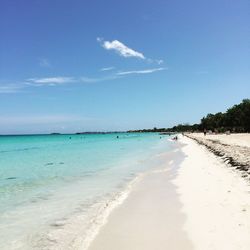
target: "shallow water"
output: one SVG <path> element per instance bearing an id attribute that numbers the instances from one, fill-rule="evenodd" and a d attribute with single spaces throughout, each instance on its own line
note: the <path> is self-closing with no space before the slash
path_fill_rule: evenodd
<path id="1" fill-rule="evenodd" d="M 154 156 L 169 149 L 169 144 L 167 137 L 163 137 L 155 133 L 139 134 L 120 133 L 120 134 L 59 135 L 19 136 L 0 136 L 0 249 L 78 249 L 87 239 L 89 232 L 103 222 L 100 215 L 106 211 L 107 207 L 112 208 L 112 202 L 116 201 L 124 193 L 129 182 L 134 179 L 137 174 L 146 170 L 154 165 Z"/>

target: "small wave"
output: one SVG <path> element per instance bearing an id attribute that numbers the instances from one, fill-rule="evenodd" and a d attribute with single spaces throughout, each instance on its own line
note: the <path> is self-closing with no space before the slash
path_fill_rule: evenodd
<path id="1" fill-rule="evenodd" d="M 140 174 L 127 184 L 125 190 L 116 193 L 110 194 L 109 198 L 104 200 L 103 197 L 100 197 L 94 201 L 84 202 L 77 208 L 75 210 L 73 214 L 67 218 L 62 218 L 50 223 L 50 227 L 48 231 L 34 237 L 32 241 L 32 249 L 46 250 L 50 250 L 69 249 L 69 250 L 78 249 L 86 250 L 94 239 L 98 233 L 100 229 L 108 220 L 109 215 L 110 215 L 114 208 L 120 205 L 125 201 L 132 189 L 135 183 L 139 181 L 143 174 Z"/>
<path id="2" fill-rule="evenodd" d="M 86 233 L 86 236 L 82 244 L 82 250 L 87 250 L 91 243 L 97 235 L 102 226 L 106 224 L 109 216 L 113 210 L 115 208 L 122 204 L 127 198 L 129 194 L 132 190 L 133 186 L 142 178 L 144 174 L 142 173 L 137 175 L 134 179 L 127 184 L 127 186 L 124 191 L 119 192 L 119 193 L 114 196 L 107 202 L 103 205 L 98 214 L 92 221 L 92 225 L 91 226 Z"/>

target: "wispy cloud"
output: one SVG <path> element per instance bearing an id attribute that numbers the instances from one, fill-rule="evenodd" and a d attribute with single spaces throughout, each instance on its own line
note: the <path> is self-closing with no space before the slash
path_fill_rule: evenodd
<path id="1" fill-rule="evenodd" d="M 30 78 L 23 81 L 21 81 L 14 83 L 0 83 L 0 94 L 6 94 L 17 93 L 25 91 L 25 87 L 27 90 L 30 85 L 30 87 L 55 86 L 62 85 L 72 83 L 82 84 L 85 83 L 94 83 L 114 80 L 119 78 L 124 77 L 127 75 L 136 74 L 148 74 L 153 73 L 159 71 L 167 70 L 167 68 L 159 67 L 157 68 L 153 68 L 140 70 L 136 70 L 113 72 L 113 73 L 106 76 L 94 77 L 89 77 L 85 76 L 77 77 L 69 76 L 71 77 L 58 76 L 52 77 L 34 78 Z M 103 68 L 102 71 L 108 71 L 114 69 L 114 67 L 111 67 L 107 68 Z"/>
<path id="2" fill-rule="evenodd" d="M 164 63 L 164 60 L 160 59 L 158 60 L 156 60 L 155 59 L 156 63 L 160 65 Z"/>
<path id="3" fill-rule="evenodd" d="M 51 64 L 47 58 L 40 58 L 39 60 L 39 64 L 41 67 L 45 67 L 50 68 L 51 66 Z"/>
<path id="4" fill-rule="evenodd" d="M 29 83 L 42 84 L 47 85 L 45 84 L 52 85 L 62 84 L 75 82 L 77 80 L 73 77 L 63 77 L 59 76 L 57 77 L 40 78 L 32 78 L 25 80 Z"/>
<path id="5" fill-rule="evenodd" d="M 109 71 L 115 69 L 115 67 L 104 67 L 106 68 L 101 68 L 100 71 Z"/>
<path id="6" fill-rule="evenodd" d="M 97 41 L 100 42 L 100 43 L 104 49 L 109 50 L 113 50 L 119 54 L 120 56 L 125 57 L 133 57 L 141 59 L 146 59 L 142 52 L 141 53 L 131 48 L 130 48 L 121 42 L 117 40 L 109 41 L 104 41 L 100 38 L 97 38 Z"/>
<path id="7" fill-rule="evenodd" d="M 116 75 L 109 75 L 111 76 L 99 77 L 88 77 L 84 76 L 80 77 L 59 77 L 39 78 L 34 78 L 26 79 L 25 85 L 35 86 L 54 86 L 66 84 L 71 83 L 94 83 L 103 81 L 112 80 L 118 78 L 118 76 Z"/>
<path id="8" fill-rule="evenodd" d="M 136 74 L 148 74 L 153 73 L 159 71 L 167 70 L 167 68 L 154 68 L 152 69 L 137 70 L 127 71 L 122 71 L 117 73 L 117 75 L 121 75 L 119 76 L 123 75 Z"/>
<path id="9" fill-rule="evenodd" d="M 26 85 L 20 84 L 0 84 L 0 94 L 9 94 L 21 92 L 22 90 L 25 86 Z"/>
<path id="10" fill-rule="evenodd" d="M 110 75 L 112 76 L 102 77 L 96 78 L 86 77 L 82 77 L 78 80 L 80 80 L 80 82 L 85 83 L 93 83 L 100 82 L 104 81 L 117 79 L 119 77 L 116 75 Z"/>

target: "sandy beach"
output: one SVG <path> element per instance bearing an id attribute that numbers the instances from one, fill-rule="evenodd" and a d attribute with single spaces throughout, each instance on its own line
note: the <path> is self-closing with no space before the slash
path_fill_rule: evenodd
<path id="1" fill-rule="evenodd" d="M 220 143 L 227 144 L 233 146 L 237 146 L 250 147 L 250 134 L 244 133 L 240 133 L 238 134 L 228 134 L 230 135 L 224 134 L 207 134 L 205 138 L 208 140 L 219 141 Z M 192 135 L 199 138 L 204 138 L 204 137 L 203 133 L 193 133 Z"/>
<path id="2" fill-rule="evenodd" d="M 147 1 L 143 0 L 133 1 L 36 0 L 24 1 L 1 0 L 0 5 L 0 172 L 0 250 L 250 250 L 250 89 L 249 52 L 249 0 L 230 1 L 164 0 Z"/>
<path id="3" fill-rule="evenodd" d="M 210 151 L 222 159 L 227 165 L 236 169 L 242 177 L 246 178 L 250 182 L 250 134 L 232 134 L 228 135 L 224 134 L 213 134 L 204 136 L 203 133 L 193 133 L 189 134 L 186 134 L 186 136 L 194 140 L 199 144 L 203 145 Z"/>
<path id="4" fill-rule="evenodd" d="M 248 180 L 244 178 L 233 168 L 228 167 L 223 160 L 190 138 L 180 136 L 179 142 L 173 142 L 175 149 L 170 153 L 159 156 L 159 164 L 153 169 L 141 175 L 136 182 L 126 200 L 112 211 L 107 221 L 91 244 L 88 250 L 111 250 L 116 249 L 123 250 L 128 249 L 133 250 L 161 250 L 170 249 L 187 250 L 191 249 L 204 250 L 220 250 L 224 249 L 231 250 L 250 250 L 250 188 Z M 243 135 L 245 142 L 244 148 L 249 141 Z M 233 140 L 237 145 L 243 146 Z"/>

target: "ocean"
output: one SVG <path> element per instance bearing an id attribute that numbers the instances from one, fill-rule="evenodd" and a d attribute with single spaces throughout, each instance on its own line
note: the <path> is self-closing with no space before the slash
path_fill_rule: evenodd
<path id="1" fill-rule="evenodd" d="M 157 160 L 156 156 L 170 149 L 169 137 L 160 135 L 156 133 L 112 133 L 108 134 L 51 135 L 0 136 L 0 250 L 20 249 L 24 250 L 37 249 L 86 249 L 90 241 L 96 234 L 101 225 L 105 222 L 110 211 L 125 198 L 131 186 L 141 173 L 155 166 Z"/>

